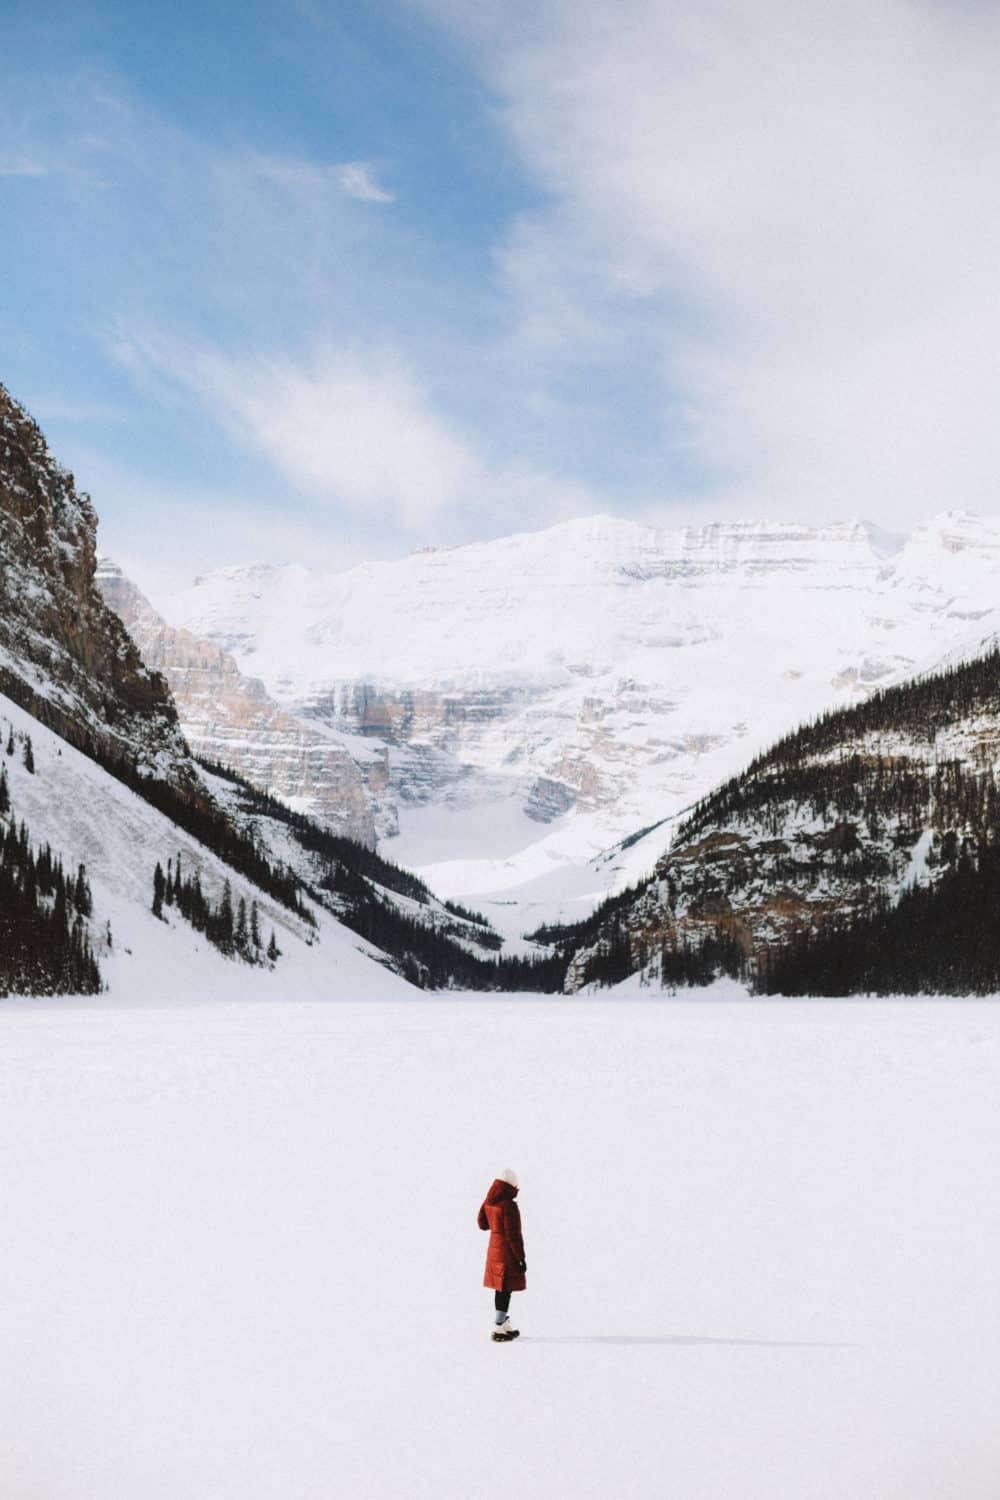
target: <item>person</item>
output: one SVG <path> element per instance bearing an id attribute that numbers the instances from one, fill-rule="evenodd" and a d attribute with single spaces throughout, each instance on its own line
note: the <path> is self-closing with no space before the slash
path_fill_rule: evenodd
<path id="1" fill-rule="evenodd" d="M 481 1230 L 490 1232 L 483 1285 L 495 1292 L 495 1320 L 491 1335 L 494 1342 L 509 1342 L 519 1336 L 519 1330 L 512 1327 L 509 1315 L 511 1293 L 526 1289 L 526 1264 L 520 1212 L 516 1199 L 519 1189 L 517 1174 L 511 1169 L 506 1167 L 495 1178 L 479 1211 L 478 1224 Z"/>

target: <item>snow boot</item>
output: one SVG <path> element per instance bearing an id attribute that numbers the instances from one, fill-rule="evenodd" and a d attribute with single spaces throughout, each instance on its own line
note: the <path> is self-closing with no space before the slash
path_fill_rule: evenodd
<path id="1" fill-rule="evenodd" d="M 511 1326 L 509 1317 L 507 1317 L 502 1324 L 494 1326 L 492 1333 L 492 1340 L 495 1342 L 509 1342 L 519 1337 L 519 1330 L 513 1329 Z"/>

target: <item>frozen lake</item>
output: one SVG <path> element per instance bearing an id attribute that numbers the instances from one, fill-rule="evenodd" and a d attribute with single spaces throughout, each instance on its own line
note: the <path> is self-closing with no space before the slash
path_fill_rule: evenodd
<path id="1" fill-rule="evenodd" d="M 503 1497 L 766 1500 L 996 1500 L 1000 1487 L 1000 1005 L 993 1003 L 787 1003 L 617 1000 L 432 1000 L 137 1007 L 82 1002 L 9 1002 L 0 1007 L 0 1490 L 5 1500 L 326 1500 L 331 1496 L 485 1500 Z M 485 1245 L 475 1214 L 495 1170 L 508 1163 L 519 1171 L 530 1289 L 512 1301 L 523 1338 L 508 1347 L 490 1344 L 491 1296 L 480 1287 Z"/>

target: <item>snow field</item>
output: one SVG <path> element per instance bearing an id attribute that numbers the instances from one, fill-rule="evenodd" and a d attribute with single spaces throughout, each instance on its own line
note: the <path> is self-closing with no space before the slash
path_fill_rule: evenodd
<path id="1" fill-rule="evenodd" d="M 0 1011 L 0 1266 L 0 1494 L 13 1500 L 278 1500 L 607 1496 L 822 1500 L 994 1500 L 1000 1488 L 996 1394 L 1000 1380 L 1000 1007 L 992 1003 L 802 1003 L 426 998 L 343 1004 L 256 1001 L 133 1007 L 99 1001 L 7 1002 Z M 485 1246 L 474 1217 L 493 1172 L 509 1163 L 520 1172 L 530 1289 L 512 1302 L 523 1337 L 511 1347 L 490 1344 L 491 1296 L 480 1287 Z"/>

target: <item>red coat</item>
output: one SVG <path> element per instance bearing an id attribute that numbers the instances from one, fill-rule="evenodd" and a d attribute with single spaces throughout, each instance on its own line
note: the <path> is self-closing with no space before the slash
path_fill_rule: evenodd
<path id="1" fill-rule="evenodd" d="M 493 1183 L 479 1212 L 478 1219 L 479 1229 L 490 1232 L 483 1286 L 494 1290 L 506 1292 L 521 1291 L 526 1287 L 525 1272 L 518 1267 L 525 1259 L 519 1208 L 515 1200 L 518 1189 L 497 1178 Z"/>

